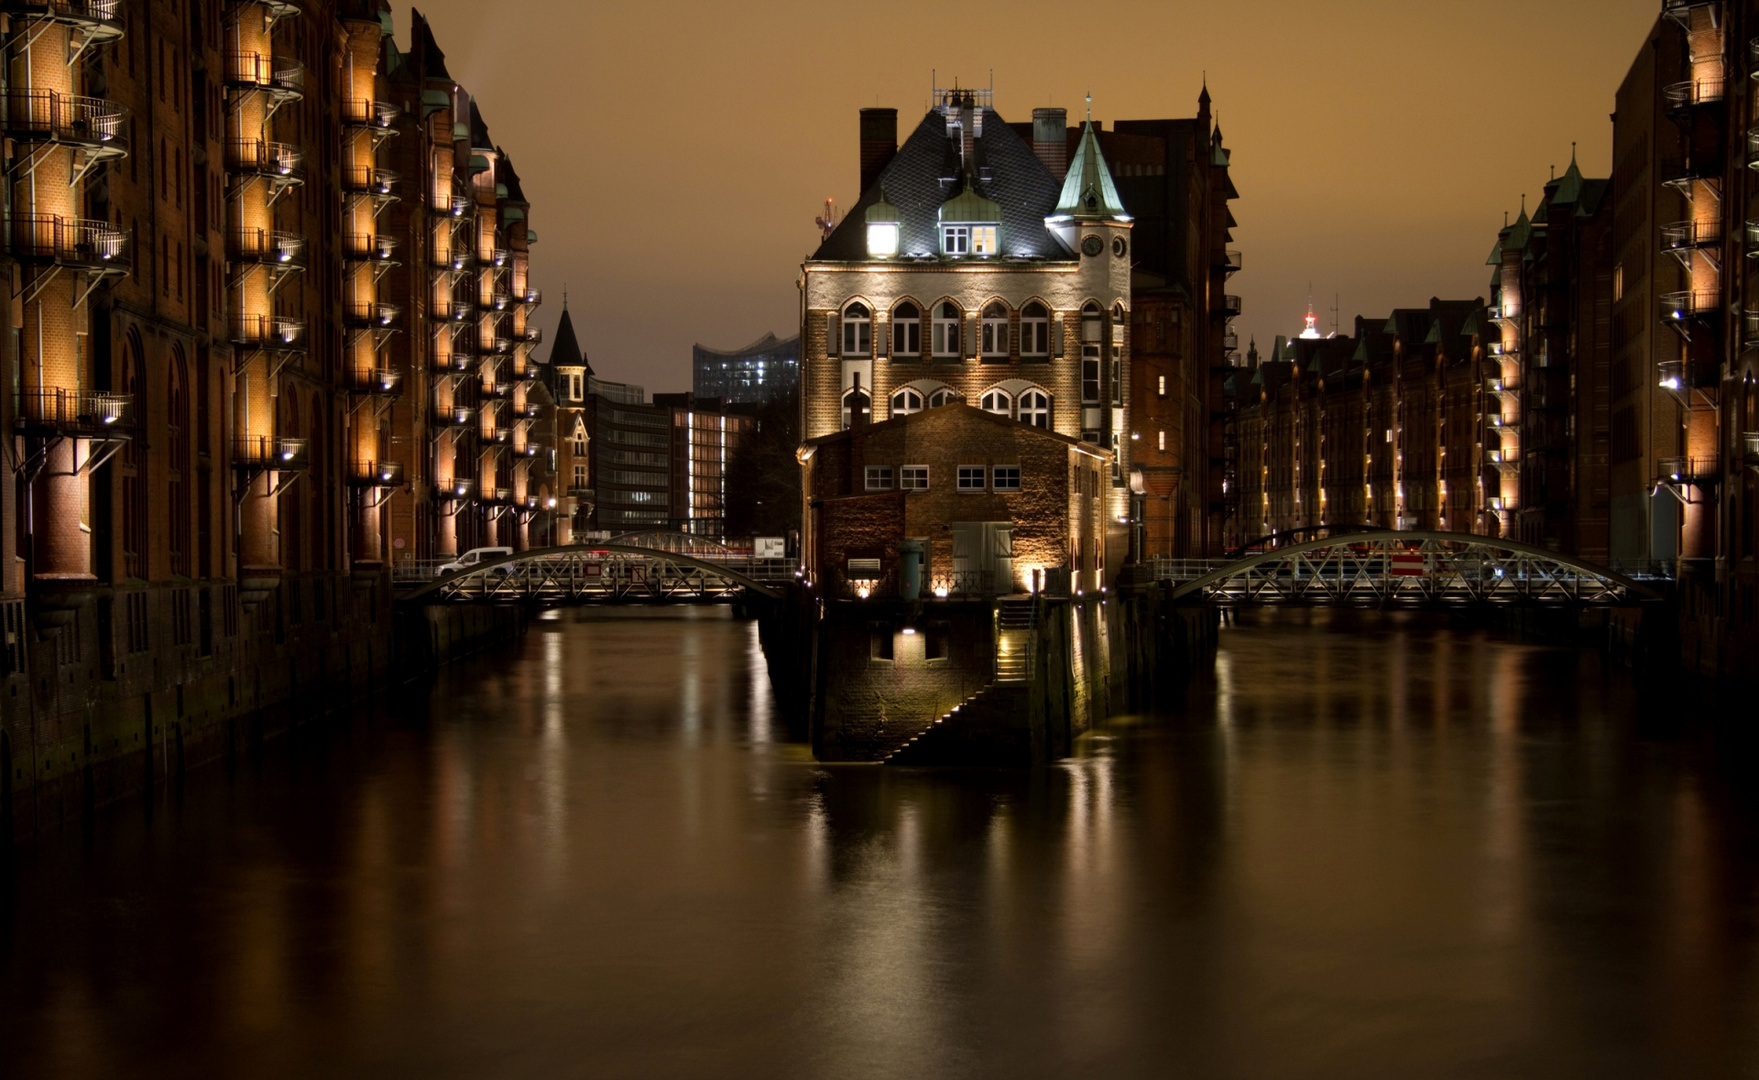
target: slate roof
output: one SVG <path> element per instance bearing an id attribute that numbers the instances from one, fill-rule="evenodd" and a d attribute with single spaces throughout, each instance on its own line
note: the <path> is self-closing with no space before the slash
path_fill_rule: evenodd
<path id="1" fill-rule="evenodd" d="M 564 304 L 549 356 L 550 366 L 585 366 L 591 375 L 590 364 L 579 346 L 565 298 Z"/>
<path id="2" fill-rule="evenodd" d="M 915 256 L 939 256 L 939 212 L 942 205 L 963 192 L 968 184 L 1001 207 L 1000 254 L 1004 257 L 1063 260 L 1074 259 L 1045 227 L 1045 218 L 1055 211 L 1061 186 L 1033 153 L 1031 146 L 992 110 L 985 110 L 981 137 L 973 137 L 974 177 L 962 176 L 958 144 L 948 137 L 945 116 L 937 109 L 929 111 L 876 179 L 812 256 L 815 261 L 867 261 L 866 209 L 882 197 L 898 208 L 901 217 L 900 262 Z"/>

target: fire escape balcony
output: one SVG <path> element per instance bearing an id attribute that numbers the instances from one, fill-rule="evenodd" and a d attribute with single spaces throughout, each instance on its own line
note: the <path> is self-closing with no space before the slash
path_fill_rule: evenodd
<path id="1" fill-rule="evenodd" d="M 111 437 L 133 427 L 133 396 L 128 394 L 83 392 L 57 388 L 43 388 L 17 393 L 14 424 L 21 433 L 42 436 L 68 436 L 94 438 Z"/>
<path id="2" fill-rule="evenodd" d="M 122 0 L 0 0 L 0 10 L 17 16 L 45 18 L 83 31 L 94 45 L 108 43 L 123 38 L 125 31 Z"/>
<path id="3" fill-rule="evenodd" d="M 434 249 L 431 256 L 431 265 L 433 269 L 442 273 L 463 271 L 469 267 L 470 263 L 469 252 L 459 248 L 454 248 L 448 252 Z"/>
<path id="4" fill-rule="evenodd" d="M 1667 107 L 1671 110 L 1684 110 L 1701 106 L 1718 104 L 1723 101 L 1726 89 L 1725 80 L 1721 78 L 1705 78 L 1676 82 L 1663 87 L 1663 94 Z"/>
<path id="5" fill-rule="evenodd" d="M 436 350 L 431 353 L 433 359 L 432 368 L 435 372 L 452 374 L 468 372 L 476 359 L 472 353 L 455 348 L 449 354 L 443 355 Z"/>
<path id="6" fill-rule="evenodd" d="M 495 247 L 490 252 L 488 256 L 483 260 L 497 269 L 505 267 L 509 257 L 509 250 L 503 247 Z"/>
<path id="7" fill-rule="evenodd" d="M 1720 243 L 1723 238 L 1723 227 L 1720 220 L 1703 221 L 1683 221 L 1661 226 L 1661 236 L 1663 249 L 1671 251 L 1712 246 Z"/>
<path id="8" fill-rule="evenodd" d="M 1238 272 L 1242 269 L 1243 260 L 1241 251 L 1236 249 L 1215 249 L 1212 253 L 1212 266 L 1217 269 L 1221 269 L 1228 275 Z"/>
<path id="9" fill-rule="evenodd" d="M 522 420 L 535 420 L 541 418 L 545 407 L 541 402 L 526 400 L 515 412 L 516 417 Z"/>
<path id="10" fill-rule="evenodd" d="M 538 365 L 528 361 L 523 368 L 512 375 L 515 380 L 522 381 L 534 381 L 541 378 L 542 372 Z"/>
<path id="11" fill-rule="evenodd" d="M 394 170 L 365 166 L 347 168 L 343 170 L 342 181 L 344 190 L 352 194 L 361 194 L 383 199 L 394 197 L 394 189 L 400 177 Z"/>
<path id="12" fill-rule="evenodd" d="M 1739 441 L 1741 461 L 1746 467 L 1759 470 L 1759 431 L 1744 431 L 1739 434 Z"/>
<path id="13" fill-rule="evenodd" d="M 400 393 L 401 372 L 387 368 L 350 368 L 348 376 L 347 388 L 350 393 L 363 396 L 384 397 L 395 397 Z"/>
<path id="14" fill-rule="evenodd" d="M 432 421 L 436 426 L 444 428 L 466 429 L 476 424 L 476 410 L 468 406 L 456 405 L 446 409 L 436 409 L 431 414 Z"/>
<path id="15" fill-rule="evenodd" d="M 1743 312 L 1742 325 L 1742 347 L 1747 350 L 1759 349 L 1759 310 Z"/>
<path id="16" fill-rule="evenodd" d="M 366 489 L 393 488 L 401 486 L 404 466 L 399 461 L 351 461 L 347 480 L 348 486 Z"/>
<path id="17" fill-rule="evenodd" d="M 486 310 L 490 310 L 498 312 L 506 310 L 511 302 L 511 297 L 509 292 L 503 288 L 497 287 L 488 292 L 486 298 L 479 295 L 479 306 Z"/>
<path id="18" fill-rule="evenodd" d="M 263 177 L 282 187 L 304 183 L 304 153 L 292 144 L 262 140 L 234 139 L 228 142 L 226 165 L 228 171 L 236 175 Z"/>
<path id="19" fill-rule="evenodd" d="M 303 471 L 308 465 L 309 440 L 266 435 L 233 437 L 233 465 L 250 470 Z"/>
<path id="20" fill-rule="evenodd" d="M 542 339 L 542 327 L 528 325 L 515 336 L 520 343 L 534 345 L 541 343 Z"/>
<path id="21" fill-rule="evenodd" d="M 11 219 L 11 246 L 13 255 L 20 259 L 102 274 L 126 274 L 130 268 L 129 236 L 109 222 L 95 219 L 65 218 L 58 215 L 14 215 Z"/>
<path id="22" fill-rule="evenodd" d="M 382 302 L 350 302 L 344 306 L 344 318 L 346 326 L 362 329 L 383 329 L 393 325 L 401 313 L 401 309 L 396 305 Z"/>
<path id="23" fill-rule="evenodd" d="M 517 447 L 514 451 L 515 456 L 526 459 L 535 459 L 543 454 L 544 446 L 540 443 L 533 441 L 528 441 L 521 446 Z"/>
<path id="24" fill-rule="evenodd" d="M 1707 489 L 1712 488 L 1720 478 L 1720 460 L 1717 456 L 1664 458 L 1656 460 L 1658 473 L 1655 483 L 1656 490 L 1666 489 L 1687 505 L 1708 500 Z M 1695 488 L 1698 492 L 1697 499 L 1693 497 Z"/>
<path id="25" fill-rule="evenodd" d="M 304 65 L 298 61 L 288 57 L 239 52 L 226 54 L 225 63 L 225 81 L 232 88 L 245 91 L 265 91 L 278 103 L 298 100 L 303 97 Z"/>
<path id="26" fill-rule="evenodd" d="M 434 493 L 440 501 L 468 500 L 475 488 L 475 482 L 467 478 L 457 478 L 450 482 L 436 485 Z"/>
<path id="27" fill-rule="evenodd" d="M 3 99 L 5 110 L 3 126 L 5 135 L 22 142 L 46 142 L 70 146 L 84 151 L 93 162 L 126 156 L 129 111 L 124 106 L 101 98 L 67 95 L 51 90 L 14 88 L 6 90 Z"/>
<path id="28" fill-rule="evenodd" d="M 1716 314 L 1721 308 L 1720 292 L 1712 290 L 1695 291 L 1684 290 L 1664 293 L 1660 297 L 1661 318 L 1668 323 L 1679 323 Z"/>
<path id="29" fill-rule="evenodd" d="M 304 237 L 294 233 L 252 228 L 234 228 L 229 234 L 231 242 L 228 258 L 238 263 L 261 264 L 288 270 L 300 270 L 306 267 L 307 245 Z"/>
<path id="30" fill-rule="evenodd" d="M 397 238 L 384 234 L 347 234 L 342 237 L 343 257 L 350 260 L 378 263 L 388 263 L 393 260 L 397 246 Z"/>
<path id="31" fill-rule="evenodd" d="M 534 288 L 527 288 L 524 293 L 516 297 L 516 302 L 521 305 L 532 306 L 540 305 L 542 302 L 542 294 L 541 290 Z"/>
<path id="32" fill-rule="evenodd" d="M 1233 294 L 1224 294 L 1221 311 L 1225 318 L 1231 319 L 1242 315 L 1243 306 L 1241 297 Z"/>
<path id="33" fill-rule="evenodd" d="M 1518 379 L 1495 377 L 1486 378 L 1486 392 L 1505 400 L 1516 397 L 1520 389 L 1520 383 Z"/>
<path id="34" fill-rule="evenodd" d="M 1720 189 L 1721 179 L 1721 161 L 1713 157 L 1701 156 L 1687 160 L 1676 159 L 1662 162 L 1657 171 L 1661 184 L 1674 190 L 1689 200 L 1693 197 L 1692 184 L 1696 181 L 1702 181 Z"/>
<path id="35" fill-rule="evenodd" d="M 236 345 L 251 348 L 281 351 L 292 351 L 304 349 L 307 324 L 303 318 L 259 315 L 235 315 L 232 320 L 230 340 Z"/>
<path id="36" fill-rule="evenodd" d="M 393 103 L 368 99 L 348 99 L 343 102 L 342 122 L 349 127 L 366 128 L 393 134 L 393 126 L 401 114 L 399 107 Z"/>
<path id="37" fill-rule="evenodd" d="M 1222 335 L 1222 344 L 1224 351 L 1231 353 L 1238 350 L 1238 332 L 1230 329 Z"/>
<path id="38" fill-rule="evenodd" d="M 482 386 L 482 394 L 484 398 L 492 400 L 503 400 L 510 396 L 512 387 L 510 383 L 504 382 L 495 382 Z"/>
<path id="39" fill-rule="evenodd" d="M 512 489 L 503 487 L 482 489 L 480 503 L 486 506 L 507 506 L 512 505 L 513 501 Z"/>

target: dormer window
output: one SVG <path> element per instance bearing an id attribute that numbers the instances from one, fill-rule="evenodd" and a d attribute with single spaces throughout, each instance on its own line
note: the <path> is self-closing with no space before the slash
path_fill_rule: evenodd
<path id="1" fill-rule="evenodd" d="M 944 254 L 951 256 L 962 256 L 970 253 L 971 235 L 971 227 L 966 225 L 948 225 L 942 227 L 942 249 Z"/>
<path id="2" fill-rule="evenodd" d="M 981 256 L 994 256 L 998 251 L 998 227 L 993 224 L 971 226 L 971 254 Z"/>
<path id="3" fill-rule="evenodd" d="M 861 302 L 850 305 L 844 312 L 842 318 L 842 355 L 847 356 L 868 356 L 871 349 L 871 313 Z"/>
<path id="4" fill-rule="evenodd" d="M 898 255 L 902 215 L 895 206 L 889 203 L 882 188 L 880 198 L 867 209 L 865 216 L 869 256 L 873 258 L 888 258 Z"/>

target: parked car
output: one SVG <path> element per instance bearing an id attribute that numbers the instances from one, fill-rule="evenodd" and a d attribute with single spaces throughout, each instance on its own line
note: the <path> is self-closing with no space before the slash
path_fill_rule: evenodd
<path id="1" fill-rule="evenodd" d="M 483 563 L 502 556 L 511 555 L 514 551 L 509 547 L 481 547 L 471 549 L 460 556 L 454 561 L 441 565 L 436 572 L 440 575 L 472 569 Z M 508 567 L 500 567 L 500 572 L 504 574 L 510 571 Z"/>

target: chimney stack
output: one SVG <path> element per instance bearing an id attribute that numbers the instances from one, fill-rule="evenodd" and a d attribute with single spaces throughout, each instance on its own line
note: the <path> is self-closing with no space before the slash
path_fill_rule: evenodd
<path id="1" fill-rule="evenodd" d="M 897 110 L 892 108 L 862 108 L 860 112 L 860 189 L 863 194 L 876 183 L 880 174 L 897 152 Z"/>
<path id="2" fill-rule="evenodd" d="M 1063 179 L 1067 168 L 1066 110 L 1059 108 L 1036 108 L 1033 112 L 1033 149 L 1035 154 L 1051 175 L 1059 181 Z"/>

